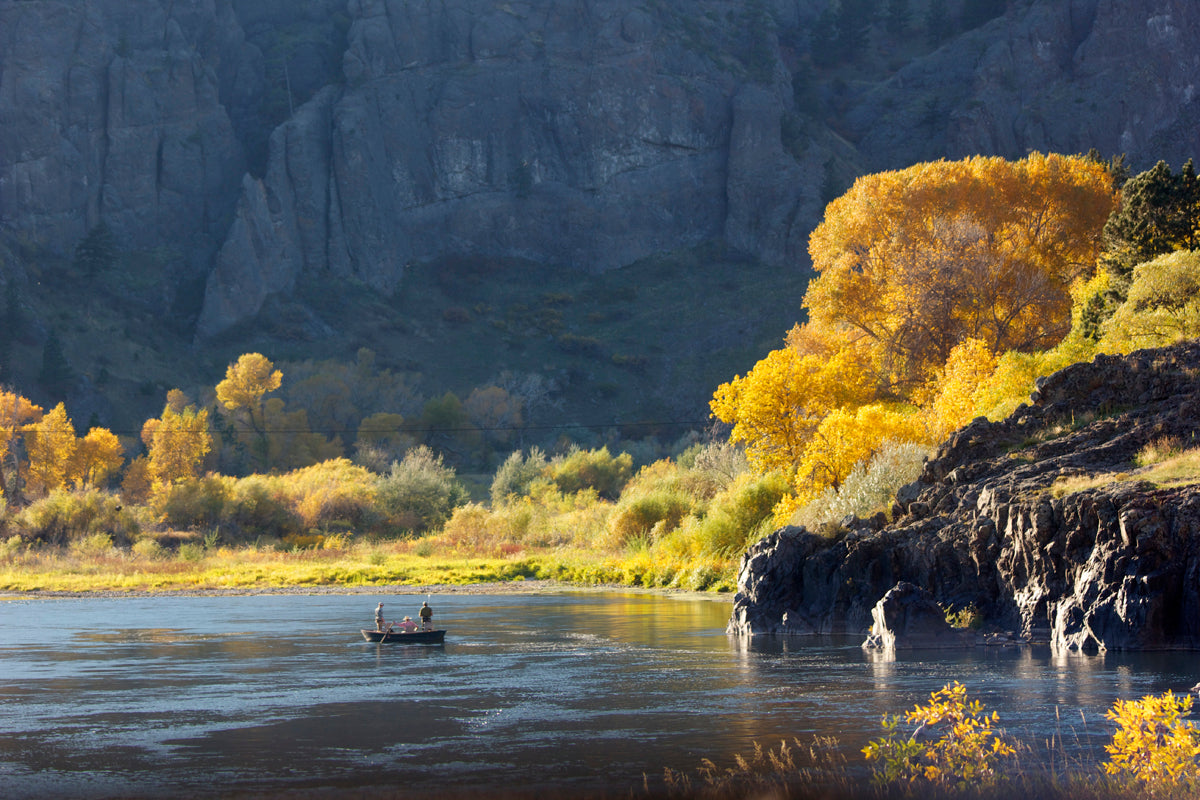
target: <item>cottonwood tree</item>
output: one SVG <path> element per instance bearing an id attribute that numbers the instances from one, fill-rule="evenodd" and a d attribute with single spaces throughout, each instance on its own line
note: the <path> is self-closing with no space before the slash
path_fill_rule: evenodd
<path id="1" fill-rule="evenodd" d="M 25 441 L 29 464 L 28 470 L 27 485 L 33 492 L 42 495 L 62 487 L 66 483 L 71 463 L 78 445 L 73 425 L 63 404 L 59 403 L 39 420 L 27 426 Z"/>
<path id="2" fill-rule="evenodd" d="M 259 353 L 246 353 L 227 367 L 225 379 L 215 386 L 218 401 L 235 427 L 252 433 L 256 441 L 260 465 L 265 470 L 268 463 L 269 447 L 265 422 L 264 396 L 279 388 L 282 382 L 282 373 L 275 369 L 271 361 Z"/>
<path id="3" fill-rule="evenodd" d="M 141 437 L 147 448 L 148 456 L 148 469 L 153 486 L 157 489 L 176 483 L 197 478 L 206 456 L 212 449 L 213 440 L 209 427 L 208 409 L 198 409 L 182 391 L 173 388 L 169 393 L 160 418 L 147 420 L 143 425 Z"/>
<path id="4" fill-rule="evenodd" d="M 982 340 L 994 351 L 1043 349 L 1054 344 L 1070 330 L 1071 284 L 1094 271 L 1104 225 L 1115 203 L 1110 174 L 1102 166 L 1087 158 L 1034 154 L 1020 161 L 978 157 L 954 162 L 935 162 L 859 178 L 850 191 L 829 205 L 825 218 L 811 236 L 809 250 L 819 276 L 809 285 L 804 302 L 812 325 L 866 340 L 874 353 L 880 392 L 903 398 L 943 366 L 956 344 L 970 337 Z"/>
<path id="5" fill-rule="evenodd" d="M 81 489 L 100 486 L 112 475 L 118 471 L 124 462 L 124 449 L 118 437 L 110 430 L 99 427 L 92 427 L 85 436 L 77 440 L 76 447 L 68 466 L 67 479 L 74 486 Z"/>
<path id="6" fill-rule="evenodd" d="M 19 504 L 20 474 L 19 470 L 20 460 L 19 446 L 22 442 L 28 425 L 42 419 L 43 409 L 17 393 L 0 388 L 0 491 L 10 506 Z M 12 471 L 11 482 L 5 476 L 5 467 L 6 463 Z"/>

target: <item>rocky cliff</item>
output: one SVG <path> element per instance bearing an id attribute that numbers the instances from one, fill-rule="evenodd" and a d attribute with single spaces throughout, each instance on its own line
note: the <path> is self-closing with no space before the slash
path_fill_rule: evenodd
<path id="1" fill-rule="evenodd" d="M 876 602 L 903 581 L 927 589 L 940 604 L 957 608 L 974 605 L 990 625 L 1031 641 L 1048 641 L 1060 649 L 1200 648 L 1200 484 L 1157 486 L 1139 480 L 1134 458 L 1148 443 L 1172 440 L 1179 446 L 1195 446 L 1200 429 L 1200 342 L 1141 352 L 1125 357 L 1098 356 L 1093 363 L 1075 365 L 1042 380 L 1030 403 L 1000 423 L 979 419 L 956 433 L 926 465 L 920 480 L 899 492 L 892 522 L 847 520 L 835 541 L 798 528 L 782 528 L 758 543 L 744 556 L 730 630 L 743 635 L 842 632 L 867 634 Z M 1096 488 L 1055 489 L 1056 481 L 1094 477 Z"/>
<path id="2" fill-rule="evenodd" d="M 198 335 L 213 336 L 257 314 L 271 295 L 288 295 L 301 277 L 347 279 L 391 293 L 408 265 L 451 257 L 516 258 L 590 272 L 624 265 L 651 254 L 718 238 L 773 265 L 803 264 L 807 236 L 832 193 L 856 172 L 975 152 L 1020 156 L 1028 150 L 1126 152 L 1137 167 L 1163 157 L 1176 164 L 1197 151 L 1195 87 L 1200 71 L 1192 44 L 1200 33 L 1200 9 L 1186 0 L 1083 0 L 1012 3 L 1008 13 L 929 52 L 881 38 L 848 65 L 814 71 L 809 64 L 813 29 L 826 0 L 551 0 L 499 3 L 487 0 L 0 0 L 0 232 L 10 272 L 44 252 L 65 256 L 91 226 L 105 220 L 123 249 L 154 252 L 169 296 L 204 286 L 194 299 Z"/>

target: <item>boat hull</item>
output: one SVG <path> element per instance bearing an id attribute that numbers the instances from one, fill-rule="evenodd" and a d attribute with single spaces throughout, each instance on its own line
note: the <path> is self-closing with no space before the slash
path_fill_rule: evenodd
<path id="1" fill-rule="evenodd" d="M 416 644 L 444 644 L 445 630 L 416 631 L 411 633 L 406 633 L 395 631 L 384 632 L 372 630 L 360 629 L 365 641 L 377 643 Z"/>

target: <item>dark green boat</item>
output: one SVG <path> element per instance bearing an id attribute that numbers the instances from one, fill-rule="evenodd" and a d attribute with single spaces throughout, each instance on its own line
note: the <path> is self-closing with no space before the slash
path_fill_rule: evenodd
<path id="1" fill-rule="evenodd" d="M 409 633 L 391 630 L 383 631 L 361 629 L 361 633 L 368 642 L 381 643 L 416 644 L 443 644 L 446 630 L 420 630 Z"/>

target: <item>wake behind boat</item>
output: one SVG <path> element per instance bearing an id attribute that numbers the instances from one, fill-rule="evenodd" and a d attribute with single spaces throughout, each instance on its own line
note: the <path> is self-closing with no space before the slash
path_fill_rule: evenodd
<path id="1" fill-rule="evenodd" d="M 394 630 L 388 630 L 384 631 L 361 629 L 361 633 L 366 641 L 376 643 L 421 644 L 442 644 L 446 633 L 445 629 L 435 630 L 420 630 L 406 633 Z"/>

